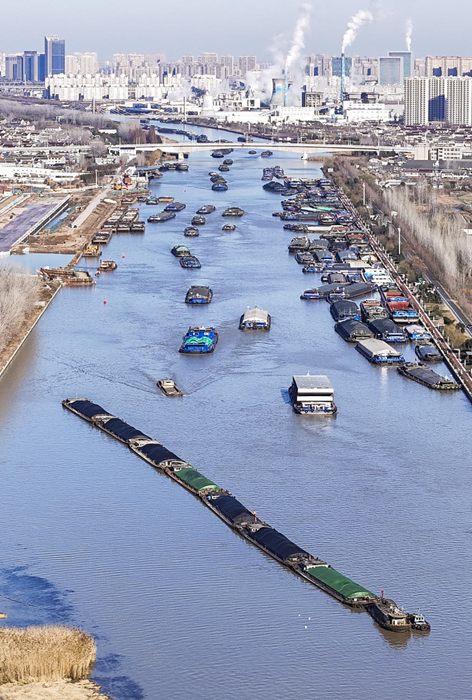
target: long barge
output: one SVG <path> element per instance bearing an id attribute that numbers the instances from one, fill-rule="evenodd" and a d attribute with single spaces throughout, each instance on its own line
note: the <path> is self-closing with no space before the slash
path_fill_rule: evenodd
<path id="1" fill-rule="evenodd" d="M 339 572 L 320 558 L 306 551 L 277 531 L 238 501 L 231 493 L 206 477 L 160 443 L 108 412 L 99 405 L 88 399 L 64 399 L 61 405 L 76 415 L 126 445 L 139 457 L 189 491 L 236 533 L 302 578 L 348 606 L 367 610 L 374 620 L 378 622 L 373 613 L 382 602 L 382 598 Z M 408 631 L 415 626 L 410 622 L 403 628 Z"/>

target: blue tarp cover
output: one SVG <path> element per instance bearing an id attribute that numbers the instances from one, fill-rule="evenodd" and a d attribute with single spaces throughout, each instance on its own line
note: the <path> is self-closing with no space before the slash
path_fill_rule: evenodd
<path id="1" fill-rule="evenodd" d="M 241 503 L 236 498 L 232 496 L 223 495 L 211 500 L 211 504 L 215 507 L 226 517 L 233 523 L 238 516 L 247 514 L 251 515 L 250 511 Z"/>
<path id="2" fill-rule="evenodd" d="M 142 437 L 147 437 L 140 431 L 118 418 L 113 418 L 109 420 L 104 422 L 105 428 L 117 437 L 125 441 L 133 438 Z"/>
<path id="3" fill-rule="evenodd" d="M 142 453 L 149 459 L 155 463 L 158 464 L 168 460 L 172 460 L 183 461 L 182 459 L 170 451 L 165 447 L 161 445 L 149 444 L 140 448 L 140 452 Z"/>
<path id="4" fill-rule="evenodd" d="M 268 527 L 264 527 L 254 533 L 249 533 L 250 537 L 264 546 L 268 550 L 283 560 L 297 553 L 308 554 L 307 552 L 284 536 L 284 535 L 272 528 Z"/>
<path id="5" fill-rule="evenodd" d="M 70 406 L 86 417 L 91 418 L 96 415 L 109 413 L 105 409 L 98 405 L 88 400 L 77 400 L 71 402 Z"/>

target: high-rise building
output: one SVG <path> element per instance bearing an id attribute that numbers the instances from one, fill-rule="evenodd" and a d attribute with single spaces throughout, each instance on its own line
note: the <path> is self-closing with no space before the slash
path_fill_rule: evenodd
<path id="1" fill-rule="evenodd" d="M 93 75 L 97 73 L 99 69 L 99 66 L 97 54 L 93 52 L 86 53 L 75 53 L 66 55 L 65 60 L 65 73 L 69 75 L 71 74 L 76 75 L 78 74 L 83 75 Z"/>
<path id="2" fill-rule="evenodd" d="M 472 75 L 472 57 L 448 56 L 441 56 L 437 57 L 429 56 L 425 56 L 425 77 L 459 77 Z"/>
<path id="3" fill-rule="evenodd" d="M 378 60 L 378 81 L 380 85 L 394 85 L 401 84 L 403 80 L 403 58 L 399 56 L 392 56 L 381 56 Z"/>
<path id="4" fill-rule="evenodd" d="M 393 57 L 402 58 L 403 62 L 403 78 L 407 78 L 411 77 L 412 73 L 412 55 L 410 51 L 389 51 L 388 54 L 389 57 Z"/>
<path id="5" fill-rule="evenodd" d="M 38 55 L 38 78 L 39 82 L 44 82 L 44 81 L 46 77 L 46 58 L 45 53 L 42 53 Z"/>
<path id="6" fill-rule="evenodd" d="M 447 104 L 446 100 L 447 96 L 447 85 L 444 78 L 428 79 L 428 122 L 445 122 L 447 117 L 447 112 L 446 108 Z"/>
<path id="7" fill-rule="evenodd" d="M 469 77 L 460 77 L 458 78 L 450 78 L 443 81 L 447 84 L 446 111 L 446 121 L 451 125 L 472 126 L 472 79 Z"/>
<path id="8" fill-rule="evenodd" d="M 419 125 L 427 125 L 429 118 L 428 111 L 429 87 L 427 78 L 409 78 L 404 80 L 404 103 L 405 107 L 404 116 L 405 126 Z"/>
<path id="9" fill-rule="evenodd" d="M 25 81 L 30 82 L 35 82 L 39 80 L 38 67 L 38 56 L 37 51 L 25 51 L 23 55 L 23 70 L 24 74 L 23 77 Z"/>
<path id="10" fill-rule="evenodd" d="M 22 81 L 24 78 L 24 71 L 23 66 L 24 62 L 22 54 L 13 54 L 11 55 L 6 55 L 5 60 L 5 76 L 7 80 L 16 81 Z"/>
<path id="11" fill-rule="evenodd" d="M 45 51 L 45 72 L 47 76 L 65 73 L 65 40 L 55 36 L 45 37 L 44 41 Z"/>
<path id="12" fill-rule="evenodd" d="M 434 122 L 445 122 L 453 125 L 472 126 L 472 77 L 453 77 L 445 78 L 437 77 L 425 78 L 406 78 L 404 82 L 405 120 L 405 125 L 424 125 Z"/>

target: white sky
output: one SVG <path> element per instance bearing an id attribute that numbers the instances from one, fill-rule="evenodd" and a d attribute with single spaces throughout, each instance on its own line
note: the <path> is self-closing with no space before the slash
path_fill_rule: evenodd
<path id="1" fill-rule="evenodd" d="M 66 39 L 66 52 L 97 50 L 102 61 L 115 52 L 163 52 L 171 60 L 185 54 L 197 54 L 206 51 L 236 55 L 255 54 L 261 59 L 269 58 L 269 48 L 278 34 L 291 35 L 300 7 L 298 0 L 39 0 L 2 3 L 0 22 L 0 51 L 11 52 L 42 48 L 44 34 L 58 34 Z M 472 55 L 470 32 L 472 16 L 472 0 L 350 0 L 312 0 L 311 27 L 306 37 L 305 53 L 338 54 L 342 36 L 350 16 L 361 8 L 373 11 L 378 16 L 374 23 L 361 29 L 349 53 L 363 55 L 379 55 L 391 50 L 404 49 L 405 21 L 411 16 L 414 25 L 413 50 L 416 55 Z"/>

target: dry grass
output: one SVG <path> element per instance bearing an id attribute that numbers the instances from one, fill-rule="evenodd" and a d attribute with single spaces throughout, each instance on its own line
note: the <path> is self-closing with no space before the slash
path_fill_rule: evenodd
<path id="1" fill-rule="evenodd" d="M 88 677 L 96 658 L 96 645 L 92 637 L 78 629 L 61 626 L 32 626 L 25 628 L 0 628 L 0 684 L 9 683 L 26 683 L 36 681 L 51 681 L 63 679 L 81 680 Z"/>
<path id="2" fill-rule="evenodd" d="M 39 299 L 40 289 L 40 284 L 37 277 L 10 267 L 0 268 L 0 352 L 5 348 L 10 340 L 19 332 L 26 317 Z"/>

